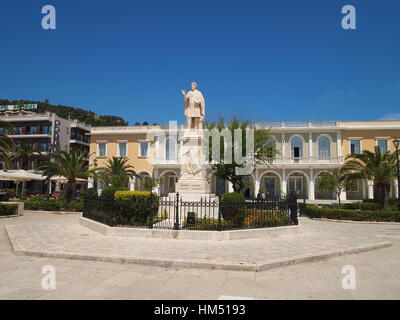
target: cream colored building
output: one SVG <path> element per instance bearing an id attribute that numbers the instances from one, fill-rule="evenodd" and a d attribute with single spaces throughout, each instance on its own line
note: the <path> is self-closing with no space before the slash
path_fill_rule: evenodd
<path id="1" fill-rule="evenodd" d="M 260 165 L 256 167 L 251 177 L 245 193 L 246 197 L 253 197 L 260 191 L 275 195 L 285 194 L 293 190 L 297 191 L 306 198 L 312 200 L 335 199 L 333 194 L 320 191 L 318 185 L 321 172 L 340 167 L 344 162 L 345 157 L 351 153 L 359 153 L 365 149 L 373 151 L 376 144 L 384 151 L 394 151 L 393 140 L 395 136 L 400 137 L 400 121 L 288 121 L 280 122 L 256 123 L 257 127 L 262 129 L 271 130 L 271 141 L 275 146 L 278 154 L 270 165 Z M 143 190 L 146 177 L 162 178 L 159 193 L 165 195 L 175 192 L 175 184 L 180 175 L 180 165 L 176 162 L 181 144 L 177 135 L 179 128 L 174 131 L 165 126 L 131 126 L 129 127 L 95 127 L 91 129 L 90 157 L 90 165 L 96 157 L 98 167 L 103 166 L 109 157 L 126 157 L 138 173 L 144 177 L 140 180 L 131 181 L 130 189 Z M 359 181 L 357 191 L 349 192 L 341 194 L 341 200 L 360 200 L 364 198 L 372 198 L 372 181 Z M 208 178 L 210 185 L 210 193 L 219 194 L 232 190 L 230 183 L 216 178 L 209 169 Z M 148 133 L 155 131 L 164 131 L 166 139 L 160 139 Z M 391 190 L 391 196 L 397 195 L 397 183 L 394 178 Z"/>

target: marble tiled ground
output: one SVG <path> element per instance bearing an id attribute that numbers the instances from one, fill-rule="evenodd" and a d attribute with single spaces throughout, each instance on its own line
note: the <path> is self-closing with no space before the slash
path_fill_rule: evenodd
<path id="1" fill-rule="evenodd" d="M 231 296 L 250 297 L 256 299 L 400 299 L 400 228 L 395 225 L 359 225 L 327 222 L 301 221 L 305 232 L 303 237 L 312 237 L 311 233 L 319 233 L 323 239 L 335 234 L 341 238 L 365 236 L 380 241 L 390 241 L 394 246 L 361 253 L 345 255 L 322 260 L 275 268 L 261 272 L 162 267 L 132 264 L 123 264 L 103 262 L 17 255 L 13 254 L 4 226 L 14 225 L 21 226 L 63 226 L 67 229 L 78 223 L 78 216 L 72 215 L 30 214 L 23 217 L 6 219 L 0 219 L 0 299 L 217 299 L 222 296 Z M 40 284 L 44 276 L 41 272 L 44 265 L 55 266 L 57 283 L 56 290 L 44 290 Z M 344 275 L 341 272 L 344 265 L 353 265 L 356 271 L 356 289 L 346 290 L 342 288 L 341 282 Z M 100 240 L 105 239 L 84 229 L 76 229 L 77 235 L 90 234 Z"/>
<path id="2" fill-rule="evenodd" d="M 300 222 L 303 232 L 299 234 L 288 235 L 270 238 L 249 239 L 234 241 L 207 241 L 139 238 L 106 237 L 78 224 L 75 218 L 65 223 L 19 224 L 6 226 L 6 231 L 16 254 L 20 254 L 88 260 L 144 264 L 163 266 L 188 267 L 259 271 L 279 266 L 324 258 L 339 255 L 390 246 L 390 242 L 379 236 L 379 231 L 393 229 L 400 233 L 400 226 L 358 225 L 319 221 L 315 221 L 301 217 Z"/>

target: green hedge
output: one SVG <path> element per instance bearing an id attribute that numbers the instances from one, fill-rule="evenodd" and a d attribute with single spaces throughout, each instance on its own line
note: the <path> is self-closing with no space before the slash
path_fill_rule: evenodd
<path id="1" fill-rule="evenodd" d="M 81 200 L 75 202 L 67 203 L 63 198 L 53 199 L 45 199 L 41 197 L 34 197 L 28 199 L 24 201 L 24 208 L 27 210 L 51 211 L 64 211 L 81 212 L 83 208 L 83 201 Z"/>
<path id="2" fill-rule="evenodd" d="M 323 218 L 340 220 L 361 221 L 393 222 L 400 222 L 400 211 L 378 210 L 353 210 L 340 208 L 336 209 L 324 207 L 319 207 L 311 205 L 307 205 L 307 215 L 312 218 Z"/>
<path id="3" fill-rule="evenodd" d="M 18 205 L 16 204 L 4 204 L 0 203 L 0 216 L 5 216 L 14 215 L 18 213 Z"/>
<path id="4" fill-rule="evenodd" d="M 159 204 L 158 195 L 157 193 L 151 193 L 147 191 L 116 191 L 114 197 L 115 198 L 114 205 L 114 223 L 118 225 L 125 225 L 146 226 L 155 223 L 157 217 Z"/>
<path id="5" fill-rule="evenodd" d="M 342 207 L 343 209 L 358 210 L 370 210 L 368 211 L 378 210 L 379 208 L 378 204 L 377 204 L 373 202 L 358 202 L 356 203 L 351 203 L 343 204 Z"/>
<path id="6" fill-rule="evenodd" d="M 388 205 L 391 206 L 395 206 L 397 203 L 397 199 L 395 198 L 389 198 L 388 201 Z M 375 203 L 373 199 L 365 199 L 361 202 L 366 203 Z"/>
<path id="7" fill-rule="evenodd" d="M 245 209 L 238 205 L 234 204 L 244 202 L 244 196 L 241 194 L 232 192 L 234 193 L 224 193 L 221 197 L 221 204 L 229 204 L 226 206 L 221 206 L 221 212 L 222 218 L 228 222 L 228 223 L 233 225 L 233 227 L 242 227 L 245 221 L 246 215 Z M 230 208 L 229 203 L 233 203 Z"/>

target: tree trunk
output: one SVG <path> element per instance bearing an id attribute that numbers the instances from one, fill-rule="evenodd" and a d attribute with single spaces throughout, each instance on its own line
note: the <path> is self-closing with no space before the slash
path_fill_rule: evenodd
<path id="1" fill-rule="evenodd" d="M 67 182 L 66 187 L 65 198 L 68 203 L 72 202 L 75 196 L 75 183 Z"/>
<path id="2" fill-rule="evenodd" d="M 380 183 L 376 183 L 375 185 L 374 183 L 374 201 L 378 204 L 380 209 L 386 209 L 388 205 L 387 193 L 386 190 L 386 185 Z"/>

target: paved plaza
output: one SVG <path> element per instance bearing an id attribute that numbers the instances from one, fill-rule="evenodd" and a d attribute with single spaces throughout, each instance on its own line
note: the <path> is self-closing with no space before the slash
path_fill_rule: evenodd
<path id="1" fill-rule="evenodd" d="M 224 296 L 236 296 L 262 299 L 398 299 L 400 295 L 400 226 L 392 224 L 360 224 L 314 221 L 302 217 L 301 222 L 303 234 L 283 236 L 276 238 L 220 242 L 216 245 L 208 241 L 107 238 L 79 225 L 79 215 L 66 215 L 27 213 L 24 217 L 0 219 L 0 299 L 217 299 Z M 273 268 L 258 272 L 250 271 L 216 270 L 194 267 L 159 266 L 32 256 L 14 255 L 4 226 L 8 228 L 14 246 L 34 251 L 78 254 L 95 257 L 108 255 L 117 258 L 123 254 L 161 261 L 172 254 L 172 247 L 180 261 L 237 265 L 241 263 L 248 265 L 260 263 L 261 259 L 283 259 L 282 254 L 299 256 L 306 254 L 306 244 L 313 255 L 340 250 L 361 248 L 380 244 L 388 247 L 362 252 Z M 55 266 L 56 273 L 56 289 L 44 290 L 41 285 L 43 277 L 42 270 L 43 265 Z M 356 269 L 356 289 L 342 289 L 342 267 L 350 264 Z"/>

